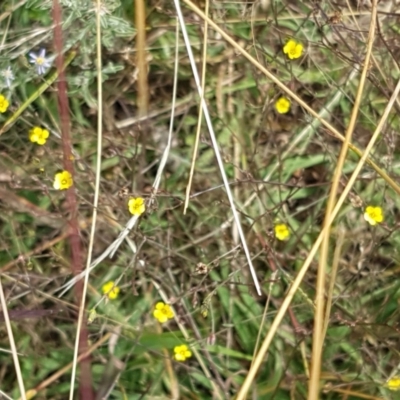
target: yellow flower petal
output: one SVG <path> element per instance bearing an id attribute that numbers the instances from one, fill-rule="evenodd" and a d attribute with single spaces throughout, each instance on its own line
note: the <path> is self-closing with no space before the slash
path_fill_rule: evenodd
<path id="1" fill-rule="evenodd" d="M 102 286 L 102 290 L 103 294 L 107 296 L 110 300 L 113 300 L 117 298 L 119 294 L 120 290 L 121 289 L 117 286 L 116 286 L 114 281 L 109 281 Z"/>
<path id="2" fill-rule="evenodd" d="M 145 212 L 145 206 L 144 199 L 141 197 L 137 197 L 139 198 L 130 198 L 130 200 L 128 202 L 128 208 L 131 214 L 134 215 L 139 216 Z"/>
<path id="3" fill-rule="evenodd" d="M 303 52 L 303 44 L 299 43 L 292 39 L 290 39 L 285 45 L 283 48 L 283 52 L 290 58 L 288 59 L 295 59 L 300 58 Z"/>
<path id="4" fill-rule="evenodd" d="M 46 141 L 49 136 L 49 131 L 45 129 L 43 129 L 37 126 L 34 126 L 29 132 L 29 138 L 31 142 L 36 143 L 39 145 L 43 145 L 47 142 Z"/>
<path id="5" fill-rule="evenodd" d="M 156 319 L 161 323 L 165 323 L 169 319 L 175 318 L 174 317 L 174 313 L 172 309 L 169 305 L 162 302 L 158 302 L 155 307 L 153 314 L 154 318 Z"/>
<path id="6" fill-rule="evenodd" d="M 287 240 L 289 238 L 290 234 L 290 232 L 288 226 L 285 224 L 281 223 L 274 226 L 274 230 L 275 236 L 278 240 L 283 241 Z"/>
<path id="7" fill-rule="evenodd" d="M 289 99 L 285 98 L 286 97 L 281 97 L 276 101 L 275 106 L 276 109 L 279 114 L 283 114 L 287 113 L 290 109 L 291 104 Z"/>
<path id="8" fill-rule="evenodd" d="M 187 345 L 179 345 L 181 346 L 176 346 L 174 349 L 174 356 L 175 360 L 180 361 L 184 361 L 192 356 L 192 352 L 188 349 Z"/>
<path id="9" fill-rule="evenodd" d="M 9 106 L 9 102 L 8 101 L 5 97 L 5 96 L 0 94 L 0 113 L 5 113 L 7 110 Z"/>
<path id="10" fill-rule="evenodd" d="M 400 390 L 400 376 L 395 376 L 393 377 L 387 381 L 385 385 L 389 390 L 396 391 Z"/>
<path id="11" fill-rule="evenodd" d="M 53 185 L 54 189 L 59 190 L 64 190 L 70 188 L 73 184 L 73 180 L 71 175 L 68 171 L 64 170 L 64 171 L 57 173 L 54 178 L 54 182 Z"/>
<path id="12" fill-rule="evenodd" d="M 367 206 L 364 213 L 364 218 L 370 225 L 374 226 L 379 223 L 383 222 L 384 218 L 383 211 L 381 207 L 377 206 L 376 207 L 372 206 Z"/>

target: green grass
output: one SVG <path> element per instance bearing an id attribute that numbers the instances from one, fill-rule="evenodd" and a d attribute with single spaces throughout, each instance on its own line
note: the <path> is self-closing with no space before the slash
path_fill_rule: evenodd
<path id="1" fill-rule="evenodd" d="M 186 214 L 182 214 L 197 128 L 199 100 L 186 50 L 180 37 L 177 104 L 173 126 L 172 144 L 155 201 L 128 236 L 139 250 L 134 254 L 125 240 L 113 259 L 106 258 L 90 274 L 85 320 L 95 307 L 96 316 L 88 326 L 89 347 L 111 332 L 113 336 L 91 352 L 92 389 L 103 391 L 115 380 L 109 399 L 195 399 L 235 398 L 287 292 L 322 229 L 326 203 L 342 143 L 293 100 L 288 114 L 278 115 L 273 104 L 284 92 L 212 30 L 208 29 L 205 95 L 224 165 L 263 294 L 257 295 L 235 227 L 230 222 L 232 214 L 204 120 L 202 125 L 189 206 Z M 71 384 L 71 369 L 63 370 L 59 377 L 41 389 L 43 382 L 72 361 L 75 342 L 78 301 L 74 289 L 60 298 L 55 291 L 73 276 L 70 241 L 64 236 L 70 219 L 67 193 L 52 189 L 53 175 L 64 168 L 57 83 L 42 91 L 56 69 L 41 77 L 29 62 L 29 52 L 46 48 L 48 56 L 54 54 L 51 2 L 29 1 L 18 5 L 8 0 L 0 3 L 0 93 L 9 99 L 10 108 L 0 116 L 0 130 L 13 114 L 17 118 L 0 136 L 0 271 L 25 389 L 39 388 L 36 399 L 67 399 Z M 398 319 L 400 240 L 398 221 L 400 201 L 396 192 L 369 166 L 365 165 L 333 225 L 327 270 L 329 283 L 341 230 L 344 236 L 339 258 L 321 367 L 321 399 L 396 399 L 396 393 L 384 387 L 387 379 L 400 374 Z M 138 123 L 138 96 L 133 2 L 106 0 L 107 13 L 102 17 L 103 137 L 99 207 L 93 254 L 95 260 L 118 236 L 130 217 L 127 206 L 128 196 L 149 196 L 167 142 L 174 76 L 175 32 L 175 10 L 172 2 L 146 2 L 149 101 L 149 119 Z M 334 24 L 328 20 L 340 9 L 329 2 L 317 7 L 312 1 L 278 2 L 263 10 L 256 4 L 220 2 L 210 4 L 210 17 L 239 44 L 343 135 L 348 125 L 359 81 L 360 62 L 365 54 L 369 25 L 362 24 L 362 36 L 347 6 L 341 6 L 342 22 Z M 84 262 L 87 257 L 95 188 L 97 139 L 96 12 L 93 2 L 72 0 L 63 4 L 63 49 L 73 59 L 66 69 L 75 189 L 79 207 L 80 240 Z M 284 400 L 307 399 L 318 260 L 316 256 L 274 338 L 247 398 Z M 351 143 L 364 150 L 398 81 L 396 6 L 385 14 L 380 14 L 381 28 L 374 41 L 373 56 L 377 61 L 370 69 Z M 399 182 L 398 135 L 400 106 L 396 103 L 370 156 L 395 182 Z M 13 399 L 21 398 L 5 323 L 0 324 L 0 390 Z M 181 2 L 198 69 L 202 62 L 204 22 Z M 152 315 L 155 304 L 160 301 L 172 304 L 177 317 L 161 326 Z M 362 218 L 366 205 L 381 205 L 385 216 L 384 223 L 372 227 Z M 290 61 L 281 49 L 290 37 L 304 44 L 304 55 Z M 52 132 L 44 147 L 29 142 L 28 131 L 37 124 Z M 338 190 L 341 194 L 360 157 L 349 151 Z M 117 300 L 105 302 L 101 289 L 105 282 L 118 279 L 121 292 Z M 173 348 L 184 343 L 193 349 L 193 357 L 182 363 L 173 360 Z M 274 224 L 280 221 L 290 226 L 290 240 L 281 243 L 274 236 Z M 15 76 L 10 89 L 1 75 L 9 65 Z M 364 9 L 353 6 L 354 19 L 362 23 Z M 75 398 L 83 379 L 78 367 Z M 199 263 L 205 264 L 206 274 L 196 273 Z M 117 194 L 125 187 L 127 196 Z"/>

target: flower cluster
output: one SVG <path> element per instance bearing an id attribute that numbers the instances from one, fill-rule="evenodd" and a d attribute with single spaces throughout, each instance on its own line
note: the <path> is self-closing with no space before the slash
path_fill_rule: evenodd
<path id="1" fill-rule="evenodd" d="M 170 319 L 174 318 L 174 313 L 172 309 L 169 305 L 162 302 L 158 302 L 155 307 L 153 314 L 154 318 L 158 320 L 160 323 L 164 323 L 168 321 L 168 319 Z"/>
<path id="2" fill-rule="evenodd" d="M 163 323 L 167 322 L 169 319 L 173 319 L 175 315 L 170 305 L 166 304 L 162 302 L 158 302 L 155 306 L 153 313 L 153 316 L 158 322 Z M 184 345 L 174 346 L 174 360 L 182 362 L 191 357 L 193 353 L 189 349 L 187 345 L 183 344 Z"/>
<path id="3" fill-rule="evenodd" d="M 73 184 L 73 179 L 71 175 L 68 171 L 64 170 L 64 171 L 57 173 L 55 176 L 53 185 L 54 189 L 58 190 L 62 190 L 69 189 Z"/>
<path id="4" fill-rule="evenodd" d="M 177 361 L 185 361 L 186 359 L 191 357 L 192 355 L 191 351 L 189 350 L 187 345 L 184 344 L 179 346 L 174 347 L 174 359 Z"/>
<path id="5" fill-rule="evenodd" d="M 292 39 L 290 39 L 285 45 L 283 48 L 283 52 L 290 58 L 288 59 L 295 59 L 300 58 L 302 54 L 304 49 L 302 44 Z"/>
<path id="6" fill-rule="evenodd" d="M 46 51 L 44 48 L 40 50 L 38 54 L 31 52 L 29 54 L 29 62 L 34 65 L 35 68 L 38 75 L 44 75 L 48 70 L 51 67 L 54 57 L 50 56 L 51 57 L 46 57 Z M 12 82 L 15 78 L 14 74 L 10 66 L 5 69 L 0 71 L 0 75 L 4 80 L 8 88 L 11 88 Z"/>
<path id="7" fill-rule="evenodd" d="M 370 205 L 366 207 L 364 214 L 364 218 L 370 225 L 375 226 L 375 225 L 383 222 L 384 218 L 383 211 L 381 207 L 377 206 L 375 207 Z"/>
<path id="8" fill-rule="evenodd" d="M 37 126 L 34 126 L 29 132 L 29 138 L 32 143 L 36 143 L 39 145 L 43 145 L 46 143 L 47 139 L 49 136 L 49 131 L 45 129 L 43 129 Z"/>
<path id="9" fill-rule="evenodd" d="M 63 170 L 63 171 L 56 173 L 54 177 L 53 187 L 57 190 L 65 190 L 70 188 L 73 184 L 73 178 L 69 171 Z M 29 140 L 33 143 L 40 145 L 44 145 L 49 137 L 49 130 L 45 129 L 38 126 L 34 126 L 29 132 Z"/>
<path id="10" fill-rule="evenodd" d="M 285 240 L 289 239 L 290 233 L 289 229 L 287 225 L 283 223 L 279 223 L 274 226 L 274 233 L 276 238 L 281 241 L 285 241 Z"/>
<path id="11" fill-rule="evenodd" d="M 133 215 L 138 216 L 142 215 L 145 211 L 145 206 L 144 199 L 141 197 L 137 197 L 139 198 L 130 198 L 128 202 L 128 206 L 129 212 Z"/>
<path id="12" fill-rule="evenodd" d="M 0 113 L 5 113 L 7 110 L 9 106 L 9 102 L 8 101 L 5 97 L 4 95 L 0 94 Z"/>
<path id="13" fill-rule="evenodd" d="M 113 300 L 117 298 L 120 292 L 120 288 L 117 286 L 116 286 L 114 281 L 109 281 L 102 286 L 102 290 L 103 294 L 110 300 Z"/>
<path id="14" fill-rule="evenodd" d="M 280 114 L 285 114 L 290 110 L 290 106 L 291 106 L 290 100 L 285 97 L 281 97 L 276 101 L 275 106 L 276 111 Z"/>
<path id="15" fill-rule="evenodd" d="M 52 64 L 54 57 L 46 57 L 46 51 L 43 47 L 38 53 L 30 52 L 29 55 L 29 62 L 34 65 L 34 66 L 38 75 L 43 75 L 48 71 Z M 64 190 L 70 188 L 73 184 L 73 180 L 71 174 L 67 171 L 62 171 L 56 174 L 55 174 L 53 186 L 56 190 Z M 30 141 L 39 145 L 44 145 L 50 135 L 48 130 L 35 125 L 29 132 L 28 136 Z M 15 78 L 12 70 L 10 66 L 5 69 L 0 71 L 0 78 L 3 78 L 8 88 L 11 88 L 12 82 Z M 5 113 L 9 107 L 9 100 L 2 94 L 0 94 L 0 113 Z"/>

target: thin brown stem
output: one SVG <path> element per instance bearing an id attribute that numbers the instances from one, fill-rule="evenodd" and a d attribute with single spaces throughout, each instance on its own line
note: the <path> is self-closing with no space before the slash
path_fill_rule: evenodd
<path id="1" fill-rule="evenodd" d="M 55 23 L 54 32 L 54 44 L 57 56 L 55 61 L 58 74 L 58 106 L 61 123 L 62 144 L 63 152 L 63 164 L 65 169 L 74 177 L 74 171 L 71 139 L 69 129 L 70 125 L 69 114 L 69 108 L 65 72 L 63 68 L 64 61 L 63 56 L 62 21 L 62 14 L 60 5 L 58 0 L 53 0 L 53 19 Z M 66 193 L 67 202 L 70 214 L 69 227 L 69 237 L 71 252 L 71 265 L 74 275 L 79 274 L 83 269 L 83 260 L 80 236 L 80 231 L 78 217 L 78 205 L 75 186 L 74 184 Z M 90 400 L 94 399 L 92 385 L 91 364 L 89 358 L 83 358 L 81 363 L 80 398 Z M 85 320 L 79 333 L 80 352 L 87 352 L 88 334 Z M 83 284 L 81 282 L 75 286 L 75 291 L 78 305 L 82 300 L 82 296 Z"/>

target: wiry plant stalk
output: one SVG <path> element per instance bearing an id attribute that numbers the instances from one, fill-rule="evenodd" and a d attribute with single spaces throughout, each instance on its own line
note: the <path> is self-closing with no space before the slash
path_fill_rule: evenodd
<path id="1" fill-rule="evenodd" d="M 199 107 L 198 114 L 198 118 L 196 132 L 195 142 L 193 146 L 192 161 L 189 174 L 189 178 L 186 189 L 186 194 L 183 213 L 186 214 L 187 209 L 189 204 L 190 194 L 192 186 L 192 182 L 193 178 L 200 139 L 200 132 L 202 123 L 203 109 L 202 107 Z M 203 44 L 202 65 L 202 77 L 201 81 L 203 97 L 205 94 L 205 82 L 207 63 L 207 50 L 208 28 L 208 24 L 206 19 L 204 22 Z M 206 0 L 205 10 L 205 14 L 208 15 L 209 5 L 209 0 Z"/>
<path id="2" fill-rule="evenodd" d="M 74 169 L 72 159 L 72 147 L 69 129 L 70 125 L 66 78 L 63 66 L 62 14 L 60 5 L 58 0 L 53 0 L 53 18 L 55 23 L 54 32 L 54 43 L 57 56 L 55 60 L 59 78 L 57 83 L 58 89 L 58 105 L 61 123 L 63 158 L 64 169 L 67 170 L 74 178 Z M 76 194 L 75 185 L 67 190 L 66 194 L 70 215 L 69 225 L 70 233 L 69 238 L 71 250 L 71 266 L 74 274 L 78 274 L 83 269 L 82 254 L 78 216 L 78 204 Z M 89 358 L 81 361 L 80 398 L 89 400 L 93 400 L 91 365 Z M 86 323 L 84 322 L 81 329 L 78 333 L 79 341 L 79 346 L 82 352 L 87 351 L 88 337 Z M 76 293 L 77 303 L 80 304 L 82 300 L 82 293 L 83 285 L 81 284 L 76 286 Z M 73 387 L 71 387 L 72 392 L 73 394 Z"/>
<path id="3" fill-rule="evenodd" d="M 283 83 L 272 73 L 255 59 L 236 41 L 207 16 L 190 0 L 183 0 L 195 13 L 203 19 L 207 19 L 210 27 L 211 27 L 217 32 L 232 46 L 239 52 L 275 84 L 285 93 L 315 118 L 320 121 L 321 124 L 331 132 L 334 137 L 341 141 L 345 140 L 344 136 L 339 131 L 323 118 L 289 88 Z M 400 194 L 400 186 L 381 168 L 372 160 L 368 157 L 365 162 L 374 169 L 397 194 Z M 351 143 L 349 143 L 349 148 L 360 157 L 363 157 L 363 152 Z"/>
<path id="4" fill-rule="evenodd" d="M 324 235 L 336 217 L 354 184 L 370 153 L 386 121 L 395 101 L 400 92 L 400 80 L 399 80 L 394 91 L 376 128 L 369 143 L 338 200 L 331 214 L 328 222 L 323 228 L 309 252 L 307 257 L 302 266 L 298 274 L 292 284 L 267 334 L 252 366 L 249 371 L 236 399 L 237 400 L 244 400 L 251 385 L 262 363 L 276 333 L 278 328 L 284 317 L 288 308 L 306 273 L 310 265 L 322 242 Z"/>
<path id="5" fill-rule="evenodd" d="M 207 125 L 217 162 L 228 198 L 241 241 L 257 293 L 261 296 L 261 290 L 255 270 L 253 266 L 251 257 L 243 231 L 233 197 L 225 171 L 223 161 L 220 153 L 218 144 L 211 120 L 207 105 L 204 98 L 199 75 L 194 58 L 190 43 L 185 24 L 181 10 L 180 5 L 178 0 L 174 0 L 175 6 L 180 24 L 184 39 L 193 74 L 200 99 L 201 105 Z"/>
<path id="6" fill-rule="evenodd" d="M 26 400 L 26 397 L 24 384 L 18 357 L 18 354 L 14 338 L 10 320 L 8 312 L 6 300 L 4 294 L 1 278 L 0 276 L 0 303 L 3 311 L 4 319 L 6 326 L 7 333 L 10 343 L 11 350 L 14 366 L 16 372 L 18 385 L 21 393 L 22 400 Z"/>
<path id="7" fill-rule="evenodd" d="M 317 277 L 316 297 L 315 302 L 316 306 L 313 335 L 312 348 L 311 371 L 308 394 L 308 400 L 318 400 L 320 389 L 320 375 L 322 360 L 322 355 L 324 336 L 325 287 L 325 279 L 328 260 L 330 229 L 330 220 L 332 211 L 336 201 L 337 192 L 342 171 L 357 118 L 367 75 L 369 69 L 373 43 L 375 36 L 376 14 L 377 16 L 376 0 L 373 1 L 371 24 L 367 46 L 367 50 L 360 80 L 354 105 L 349 124 L 341 150 L 334 175 L 331 190 L 326 209 L 324 224 L 324 236 L 322 242 Z"/>

